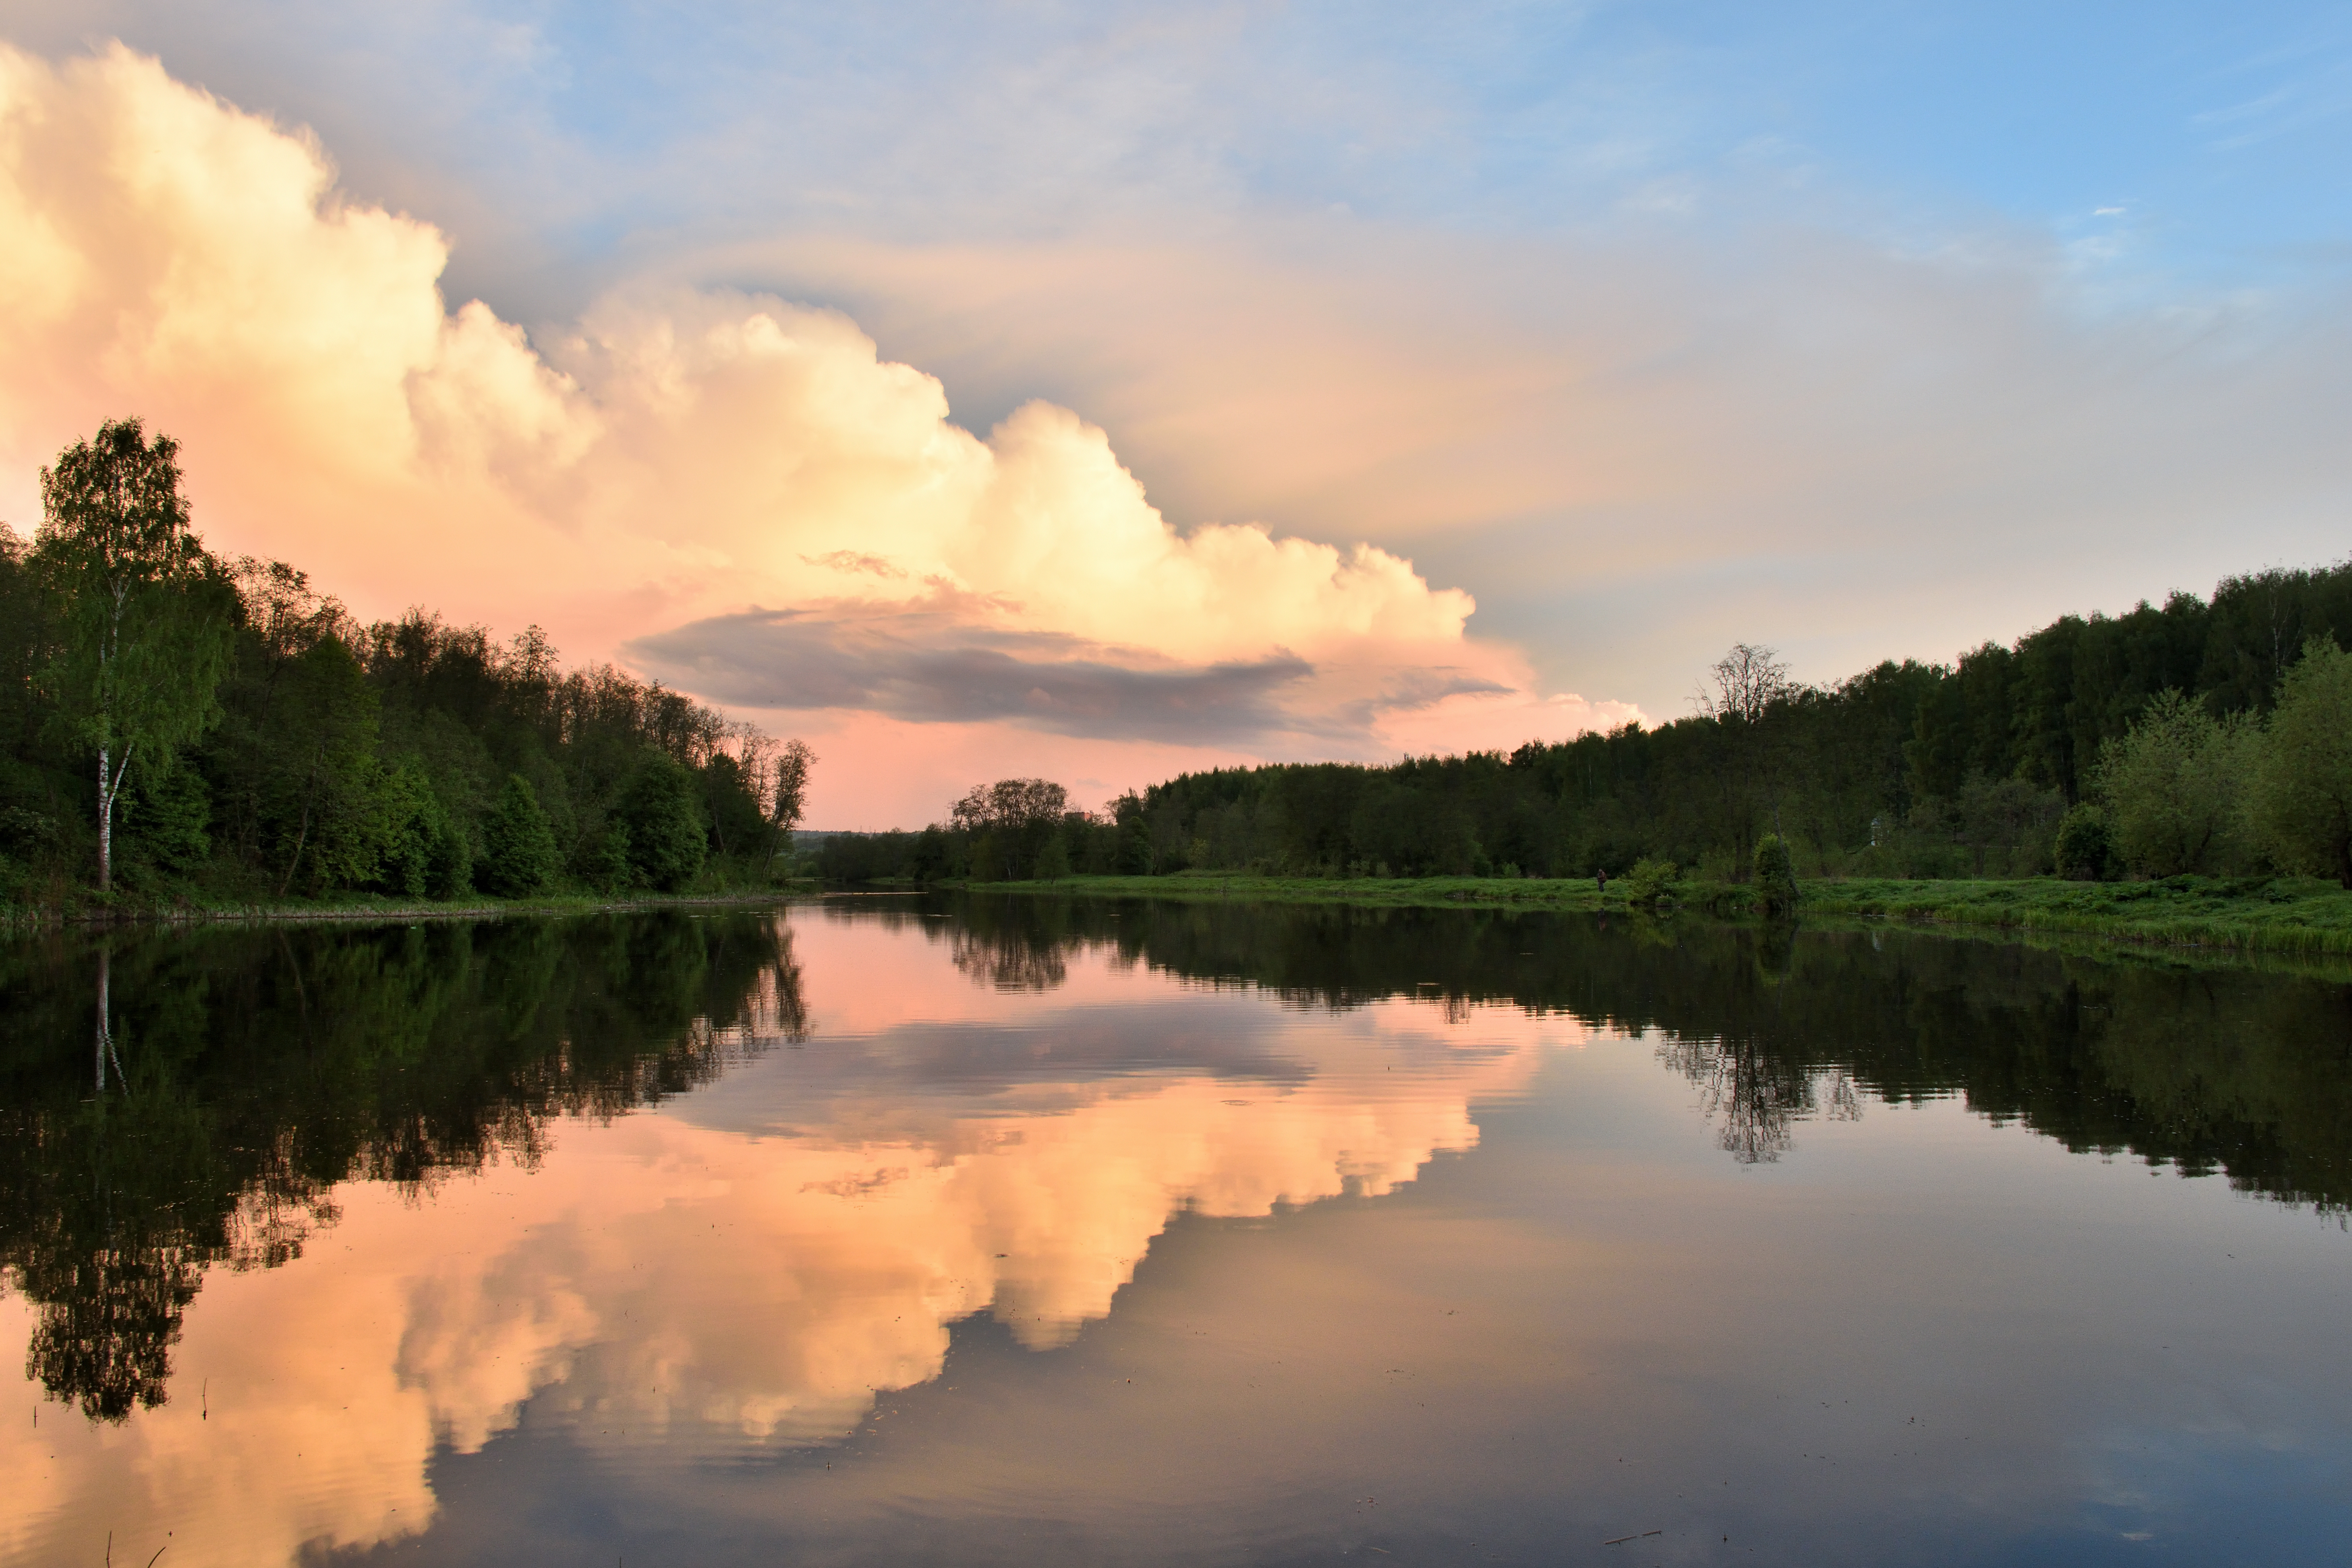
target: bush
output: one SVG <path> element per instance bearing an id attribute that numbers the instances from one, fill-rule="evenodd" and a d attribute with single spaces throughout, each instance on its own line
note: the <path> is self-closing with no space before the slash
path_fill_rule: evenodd
<path id="1" fill-rule="evenodd" d="M 1754 854 L 1754 877 L 1760 910 L 1769 915 L 1787 915 L 1795 912 L 1800 896 L 1790 849 L 1785 840 L 1779 834 L 1767 834 L 1758 841 Z"/>
<path id="2" fill-rule="evenodd" d="M 552 876 L 558 860 L 552 831 L 530 784 L 520 775 L 510 774 L 484 826 L 485 852 L 482 868 L 487 887 L 492 893 L 509 898 L 528 897 L 541 890 Z"/>
<path id="3" fill-rule="evenodd" d="M 2352 657 L 2329 639 L 2314 639 L 2282 680 L 2278 704 L 2259 750 L 2252 794 L 2255 830 L 2265 849 L 2285 868 L 2336 878 L 2344 888 L 2352 889 Z"/>
<path id="4" fill-rule="evenodd" d="M 446 811 L 440 814 L 426 859 L 425 896 L 443 901 L 467 897 L 473 889 L 471 848 L 462 830 Z"/>
<path id="5" fill-rule="evenodd" d="M 2124 737 L 2103 746 L 2097 773 L 2113 847 L 2135 874 L 2160 877 L 2234 869 L 2244 856 L 2242 806 L 2251 742 L 2258 735 L 2238 715 L 2221 722 L 2178 690 L 2168 690 L 2153 700 Z"/>
<path id="6" fill-rule="evenodd" d="M 645 764 L 623 797 L 618 815 L 627 833 L 626 855 L 631 868 L 644 883 L 666 892 L 676 892 L 690 883 L 702 868 L 707 849 L 706 830 L 694 780 L 683 767 L 667 756 L 655 756 Z"/>
<path id="7" fill-rule="evenodd" d="M 2116 866 L 2105 815 L 2095 803 L 2085 801 L 2074 805 L 2061 821 L 2054 844 L 2055 870 L 2060 877 L 2077 881 L 2101 881 L 2115 876 Z"/>
<path id="8" fill-rule="evenodd" d="M 1680 869 L 1674 862 L 1645 858 L 1639 861 L 1623 879 L 1623 888 L 1629 904 L 1638 907 L 1653 906 L 1672 897 L 1680 878 Z"/>
<path id="9" fill-rule="evenodd" d="M 1072 875 L 1072 866 L 1064 836 L 1058 830 L 1048 837 L 1036 860 L 1034 876 L 1040 880 L 1055 880 Z"/>
<path id="10" fill-rule="evenodd" d="M 630 856 L 631 839 L 626 825 L 615 819 L 593 840 L 581 858 L 580 874 L 588 886 L 609 896 L 620 894 L 630 887 L 635 875 Z"/>
<path id="11" fill-rule="evenodd" d="M 208 830 L 211 805 L 205 783 L 192 766 L 168 764 L 163 768 L 150 768 L 134 775 L 134 799 L 118 831 L 124 839 L 135 840 L 162 868 L 177 872 L 192 870 L 212 852 L 212 839 Z"/>

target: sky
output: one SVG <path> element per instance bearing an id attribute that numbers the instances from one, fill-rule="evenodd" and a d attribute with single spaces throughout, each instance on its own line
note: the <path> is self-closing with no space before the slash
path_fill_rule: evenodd
<path id="1" fill-rule="evenodd" d="M 106 417 L 135 413 L 182 440 L 199 527 L 216 550 L 286 558 L 368 617 L 422 604 L 502 636 L 540 624 L 570 660 L 613 659 L 816 747 L 812 826 L 917 826 L 986 778 L 1042 774 L 1087 805 L 1189 767 L 1495 747 L 1684 714 L 1707 666 L 1736 640 L 1773 646 L 1807 681 L 1962 648 L 2266 566 L 2330 563 L 2352 550 L 2352 7 L 2322 5 L 1805 4 L 737 5 L 126 4 L 0 4 L 0 518 L 30 531 L 39 464 Z"/>

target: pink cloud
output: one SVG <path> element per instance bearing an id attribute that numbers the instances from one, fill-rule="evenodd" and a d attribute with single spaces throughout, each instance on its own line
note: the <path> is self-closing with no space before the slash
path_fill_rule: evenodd
<path id="1" fill-rule="evenodd" d="M 104 417 L 134 412 L 183 442 L 200 525 L 215 549 L 289 559 L 368 616 L 420 604 L 504 631 L 537 621 L 573 659 L 615 656 L 729 705 L 791 714 L 791 725 L 899 748 L 878 768 L 831 751 L 814 798 L 818 816 L 924 820 L 948 779 L 877 795 L 844 788 L 943 748 L 908 742 L 919 726 L 982 727 L 992 775 L 1065 766 L 1126 784 L 1145 754 L 1195 766 L 1243 757 L 1386 754 L 1401 743 L 1458 745 L 1513 715 L 1580 722 L 1585 706 L 1545 700 L 1515 651 L 1466 635 L 1473 601 L 1381 548 L 1280 536 L 1251 522 L 1171 528 L 1096 426 L 1052 404 L 1029 403 L 982 438 L 955 425 L 938 380 L 892 362 L 846 317 L 761 297 L 658 288 L 620 291 L 540 345 L 478 301 L 450 312 L 437 288 L 450 243 L 426 222 L 344 202 L 316 142 L 222 103 L 121 47 L 58 67 L 0 47 L 0 448 L 6 505 L 28 521 L 32 470 Z M 1313 410 L 1297 409 L 1289 438 L 1314 445 Z"/>

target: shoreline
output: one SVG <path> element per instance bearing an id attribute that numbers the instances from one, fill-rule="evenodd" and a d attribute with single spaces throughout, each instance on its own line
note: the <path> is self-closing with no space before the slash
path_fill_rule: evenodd
<path id="1" fill-rule="evenodd" d="M 289 901 L 244 905 L 142 907 L 128 909 L 47 910 L 16 908 L 0 911 L 0 934 L 65 929 L 121 929 L 226 924 L 409 923 L 423 920 L 473 920 L 590 914 L 686 907 L 727 907 L 779 903 L 822 894 L 824 885 L 811 879 L 763 889 L 619 898 L 564 895 L 520 900 L 476 899 L 443 903 L 399 900 L 336 902 L 313 905 Z"/>
<path id="2" fill-rule="evenodd" d="M 2046 878 L 2012 880 L 1802 880 L 1797 917 L 1874 920 L 2109 941 L 2141 947 L 2290 956 L 2352 956 L 2352 892 L 2316 879 L 2179 878 L 2160 882 L 2074 883 Z M 1079 876 L 1045 881 L 941 883 L 966 890 L 1352 905 L 1370 908 L 1468 908 L 1641 914 L 1614 887 L 1605 895 L 1588 879 L 1317 879 L 1181 872 L 1162 876 Z M 1680 884 L 1671 908 L 1719 917 L 1754 919 L 1752 889 L 1740 885 L 1691 881 Z"/>
<path id="3" fill-rule="evenodd" d="M 2178 878 L 2159 882 L 2074 883 L 2044 878 L 2010 880 L 1804 879 L 1796 917 L 1903 923 L 2116 943 L 2146 950 L 2352 959 L 2352 892 L 2316 879 Z M 1613 885 L 1604 895 L 1590 879 L 1414 878 L 1334 879 L 1189 871 L 1152 876 L 1082 875 L 1047 880 L 861 884 L 866 890 L 915 895 L 925 890 L 1218 901 L 1647 915 L 1689 914 L 1755 922 L 1753 889 L 1741 885 L 1686 880 L 1655 910 L 1638 909 Z M 380 900 L 58 909 L 19 908 L 0 911 L 0 935 L 49 930 L 190 927 L 220 924 L 405 923 L 778 904 L 852 890 L 800 879 L 759 889 L 613 898 L 583 894 L 444 903 Z"/>

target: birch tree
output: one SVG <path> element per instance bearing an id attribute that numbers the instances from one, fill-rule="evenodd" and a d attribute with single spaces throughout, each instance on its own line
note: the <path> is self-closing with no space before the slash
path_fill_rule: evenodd
<path id="1" fill-rule="evenodd" d="M 180 485 L 176 442 L 163 435 L 148 440 L 138 419 L 107 422 L 92 440 L 78 442 L 39 472 L 44 514 L 33 553 L 59 607 L 60 647 L 47 673 L 69 731 L 96 754 L 99 889 L 110 889 L 112 831 L 118 800 L 133 763 L 154 766 L 203 732 L 217 713 L 215 693 L 232 647 L 236 596 L 224 573 L 194 534 Z"/>

